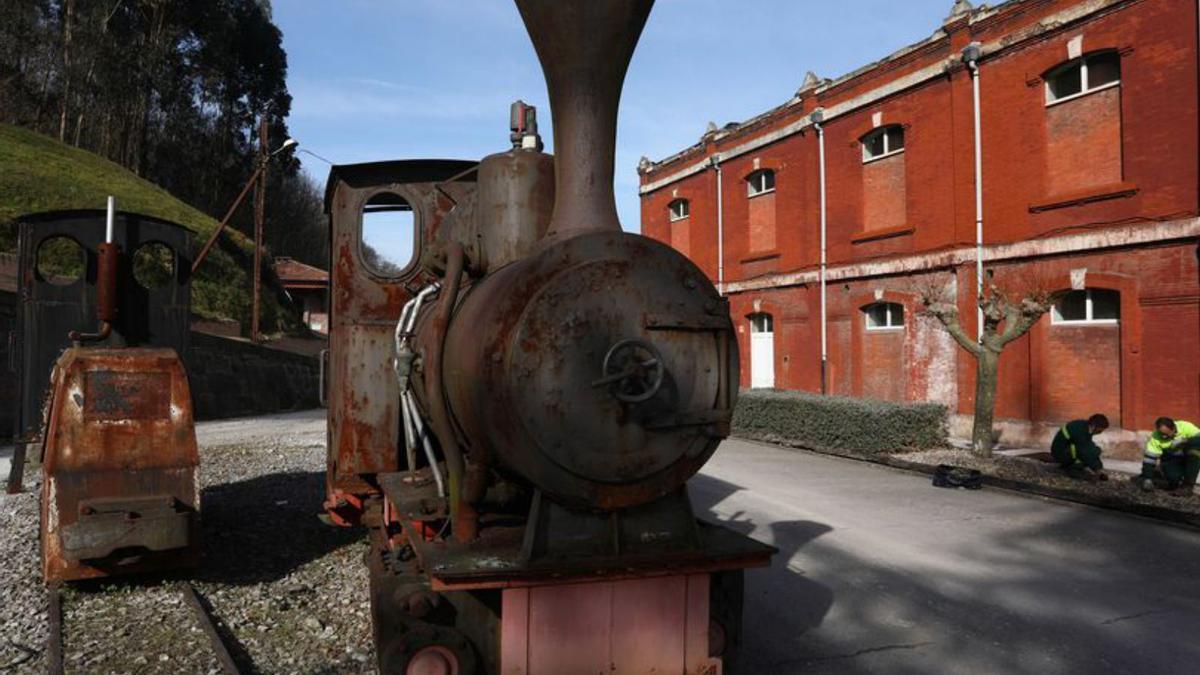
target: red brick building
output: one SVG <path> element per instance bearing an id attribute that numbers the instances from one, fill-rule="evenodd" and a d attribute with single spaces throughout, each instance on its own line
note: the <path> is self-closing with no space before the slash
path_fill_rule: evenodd
<path id="1" fill-rule="evenodd" d="M 699 143 L 659 162 L 641 162 L 642 230 L 688 254 L 729 297 L 742 349 L 742 386 L 767 386 L 898 400 L 943 402 L 965 417 L 973 407 L 974 362 L 919 306 L 920 291 L 934 287 L 956 300 L 966 330 L 976 331 L 976 185 L 980 186 L 984 279 L 1002 288 L 1072 289 L 1058 308 L 1002 354 L 997 413 L 1008 441 L 1043 439 L 1061 422 L 1102 410 L 1123 429 L 1148 429 L 1158 414 L 1200 419 L 1200 317 L 1197 3 L 1183 0 L 1018 0 L 976 9 L 960 0 L 933 36 L 833 81 L 809 75 L 791 100 L 742 123 L 710 128 Z M 822 313 L 822 176 L 825 184 L 825 307 Z M 980 127 L 980 180 L 976 180 L 976 113 Z M 828 346 L 822 369 L 822 325 Z"/>

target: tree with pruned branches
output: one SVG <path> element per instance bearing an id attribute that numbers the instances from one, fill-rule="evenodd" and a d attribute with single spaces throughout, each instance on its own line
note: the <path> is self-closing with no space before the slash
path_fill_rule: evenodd
<path id="1" fill-rule="evenodd" d="M 969 335 L 960 322 L 957 306 L 941 286 L 930 285 L 920 289 L 920 298 L 926 312 L 936 318 L 957 343 L 976 360 L 976 383 L 972 437 L 972 450 L 976 455 L 991 456 L 994 442 L 993 426 L 1000 356 L 1005 347 L 1028 332 L 1037 322 L 1062 297 L 1062 292 L 1050 292 L 1036 286 L 1021 292 L 1006 291 L 990 284 L 987 290 L 978 300 L 978 306 L 982 310 L 983 326 L 978 339 Z"/>

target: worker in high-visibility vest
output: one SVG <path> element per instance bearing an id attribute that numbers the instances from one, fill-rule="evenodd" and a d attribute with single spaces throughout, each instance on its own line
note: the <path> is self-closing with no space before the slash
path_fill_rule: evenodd
<path id="1" fill-rule="evenodd" d="M 1155 422 L 1155 429 L 1147 441 L 1142 468 L 1141 478 L 1143 490 L 1152 490 L 1155 486 L 1155 467 L 1160 470 L 1166 489 L 1173 490 L 1183 487 L 1190 492 L 1195 486 L 1200 469 L 1200 429 L 1193 423 L 1161 416 Z"/>
<path id="2" fill-rule="evenodd" d="M 1052 440 L 1051 453 L 1054 459 L 1069 476 L 1076 478 L 1107 480 L 1101 459 L 1101 449 L 1093 442 L 1093 437 L 1101 433 L 1109 427 L 1109 421 L 1105 415 L 1097 413 L 1085 420 L 1081 419 L 1069 422 L 1060 429 Z"/>

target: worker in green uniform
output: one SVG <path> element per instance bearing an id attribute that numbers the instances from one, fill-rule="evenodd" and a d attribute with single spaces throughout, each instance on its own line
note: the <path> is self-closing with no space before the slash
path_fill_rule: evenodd
<path id="1" fill-rule="evenodd" d="M 1190 422 L 1160 416 L 1155 422 L 1155 429 L 1147 441 L 1143 460 L 1141 478 L 1143 489 L 1149 491 L 1155 488 L 1155 468 L 1159 469 L 1163 482 L 1168 490 L 1184 488 L 1191 493 L 1200 472 L 1200 428 Z"/>
<path id="2" fill-rule="evenodd" d="M 1065 472 L 1073 478 L 1107 480 L 1107 476 L 1104 472 L 1100 448 L 1093 442 L 1093 437 L 1101 433 L 1109 427 L 1109 421 L 1105 415 L 1097 413 L 1085 420 L 1081 419 L 1069 422 L 1062 427 L 1052 439 L 1051 454 Z"/>

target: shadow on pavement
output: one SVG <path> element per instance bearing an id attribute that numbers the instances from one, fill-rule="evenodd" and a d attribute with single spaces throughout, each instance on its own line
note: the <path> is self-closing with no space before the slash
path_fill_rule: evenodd
<path id="1" fill-rule="evenodd" d="M 688 482 L 689 490 L 697 517 L 771 544 L 779 549 L 769 569 L 748 569 L 745 576 L 745 602 L 743 612 L 743 640 L 740 673 L 764 672 L 754 667 L 766 657 L 774 659 L 783 655 L 775 653 L 781 648 L 787 649 L 787 645 L 764 643 L 758 626 L 764 616 L 774 616 L 781 607 L 787 609 L 779 618 L 786 622 L 789 634 L 798 637 L 821 624 L 833 603 L 834 594 L 831 588 L 806 576 L 804 570 L 789 563 L 798 551 L 833 529 L 824 524 L 805 520 L 783 521 L 766 524 L 755 523 L 739 512 L 729 517 L 718 515 L 712 507 L 744 488 L 708 475 L 698 474 Z M 761 524 L 770 534 L 754 533 Z"/>
<path id="2" fill-rule="evenodd" d="M 928 673 L 932 672 L 1055 673 L 1138 672 L 1195 673 L 1200 666 L 1200 645 L 1191 639 L 1171 640 L 1164 636 L 1200 635 L 1200 554 L 1200 536 L 1192 531 L 1137 518 L 986 493 L 959 494 L 944 512 L 931 514 L 882 500 L 861 502 L 856 518 L 881 521 L 885 528 L 838 529 L 838 538 L 821 537 L 833 529 L 810 521 L 755 522 L 727 503 L 717 516 L 717 505 L 743 488 L 702 474 L 690 483 L 699 516 L 757 537 L 782 549 L 769 570 L 748 570 L 741 673 Z M 911 516 L 913 527 L 892 524 Z"/>

